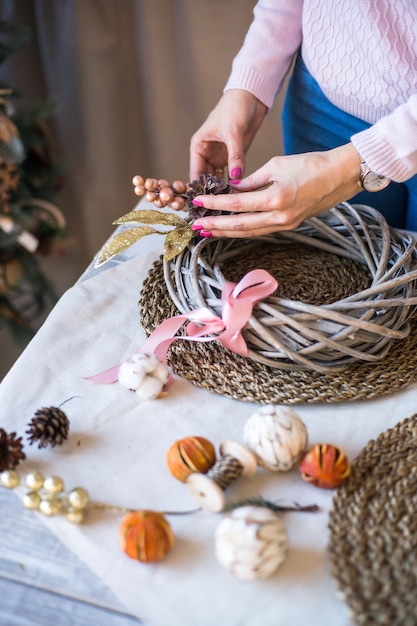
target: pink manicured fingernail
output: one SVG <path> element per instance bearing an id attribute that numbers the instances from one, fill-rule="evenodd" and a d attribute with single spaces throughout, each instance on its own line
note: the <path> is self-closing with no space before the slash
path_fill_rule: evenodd
<path id="1" fill-rule="evenodd" d="M 195 206 L 202 207 L 204 206 L 202 201 L 198 200 L 199 199 L 195 199 L 192 201 Z"/>
<path id="2" fill-rule="evenodd" d="M 231 179 L 230 182 L 231 185 L 236 185 L 240 184 L 241 180 L 242 179 Z"/>
<path id="3" fill-rule="evenodd" d="M 209 231 L 201 230 L 200 233 L 201 236 L 204 237 L 211 237 L 214 235 Z"/>
<path id="4" fill-rule="evenodd" d="M 231 177 L 234 178 L 240 179 L 242 174 L 242 171 L 240 167 L 236 167 L 232 169 L 230 173 Z"/>
<path id="5" fill-rule="evenodd" d="M 194 223 L 191 225 L 191 229 L 194 231 L 198 231 L 204 229 L 204 227 L 203 226 L 199 224 Z"/>

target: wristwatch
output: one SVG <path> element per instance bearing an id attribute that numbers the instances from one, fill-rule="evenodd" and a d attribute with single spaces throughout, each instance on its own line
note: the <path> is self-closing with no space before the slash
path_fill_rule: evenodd
<path id="1" fill-rule="evenodd" d="M 363 159 L 360 165 L 360 175 L 358 185 L 365 190 L 369 192 L 376 192 L 380 191 L 384 189 L 388 186 L 391 181 L 390 179 L 384 176 L 380 175 L 373 171 L 371 169 Z"/>

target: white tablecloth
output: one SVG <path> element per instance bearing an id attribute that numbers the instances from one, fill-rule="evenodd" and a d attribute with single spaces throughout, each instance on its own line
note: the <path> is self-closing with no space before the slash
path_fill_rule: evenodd
<path id="1" fill-rule="evenodd" d="M 63 296 L 47 320 L 0 386 L 0 427 L 23 434 L 36 409 L 74 398 L 63 407 L 71 422 L 70 436 L 63 446 L 44 450 L 26 446 L 28 460 L 19 467 L 61 476 L 68 487 L 86 486 L 93 500 L 130 507 L 177 511 L 196 508 L 185 486 L 171 477 L 165 463 L 165 453 L 175 440 L 190 435 L 204 435 L 217 446 L 225 439 L 243 440 L 243 425 L 257 405 L 236 401 L 205 391 L 177 378 L 164 399 L 139 402 L 134 394 L 119 385 L 98 385 L 82 378 L 121 362 L 140 346 L 145 336 L 139 325 L 138 300 L 141 284 L 162 249 L 161 239 L 155 235 L 112 263 L 88 273 Z M 222 515 L 206 512 L 168 518 L 178 541 L 170 554 L 159 564 L 144 564 L 131 560 L 119 549 L 118 530 L 122 514 L 95 512 L 84 525 L 76 526 L 59 517 L 40 519 L 114 591 L 129 610 L 150 626 L 212 626 L 217 623 L 229 626 L 275 626 L 295 624 L 346 626 L 349 622 L 348 612 L 331 579 L 326 551 L 328 514 L 333 494 L 302 482 L 296 467 L 288 473 L 278 474 L 259 470 L 253 478 L 237 480 L 226 492 L 228 502 L 259 493 L 272 500 L 282 499 L 283 503 L 319 504 L 320 513 L 287 513 L 282 515 L 289 534 L 290 551 L 287 560 L 272 577 L 264 581 L 242 582 L 218 565 L 214 555 L 214 532 Z M 293 407 L 307 424 L 310 442 L 329 442 L 342 446 L 351 459 L 375 436 L 415 412 L 417 396 L 415 385 L 404 391 L 373 401 Z"/>

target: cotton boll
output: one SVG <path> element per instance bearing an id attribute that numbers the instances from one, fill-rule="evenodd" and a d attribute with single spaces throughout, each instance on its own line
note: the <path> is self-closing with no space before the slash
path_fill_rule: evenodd
<path id="1" fill-rule="evenodd" d="M 145 376 L 145 371 L 136 364 L 132 362 L 126 361 L 120 365 L 118 375 L 118 382 L 123 386 L 131 390 L 135 391 L 141 384 Z"/>
<path id="2" fill-rule="evenodd" d="M 169 376 L 169 371 L 168 367 L 165 363 L 158 361 L 158 363 L 154 370 L 152 372 L 152 376 L 153 376 L 160 380 L 160 382 L 164 385 L 168 382 Z"/>
<path id="3" fill-rule="evenodd" d="M 131 358 L 132 361 L 140 367 L 148 374 L 154 371 L 156 367 L 160 364 L 160 361 L 156 355 L 152 354 L 140 353 L 135 353 Z"/>
<path id="4" fill-rule="evenodd" d="M 118 380 L 121 385 L 135 392 L 138 397 L 142 399 L 153 399 L 158 397 L 161 393 L 165 384 L 169 381 L 169 370 L 166 364 L 162 362 L 154 354 L 136 353 L 119 367 Z"/>
<path id="5" fill-rule="evenodd" d="M 158 378 L 151 376 L 146 376 L 142 381 L 140 385 L 136 390 L 136 395 L 141 399 L 154 399 L 158 397 L 161 393 L 163 389 L 163 384 Z"/>

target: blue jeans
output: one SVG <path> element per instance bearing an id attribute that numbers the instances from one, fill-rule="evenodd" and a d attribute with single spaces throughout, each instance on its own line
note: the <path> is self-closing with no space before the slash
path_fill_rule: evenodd
<path id="1" fill-rule="evenodd" d="M 305 152 L 327 150 L 348 143 L 351 135 L 366 129 L 370 124 L 341 110 L 330 102 L 324 94 L 315 80 L 310 74 L 299 55 L 289 83 L 282 114 L 284 147 L 286 155 Z M 366 204 L 379 210 L 393 227 L 417 231 L 417 174 L 404 183 L 391 182 L 385 190 L 375 193 L 361 191 L 349 202 Z"/>

